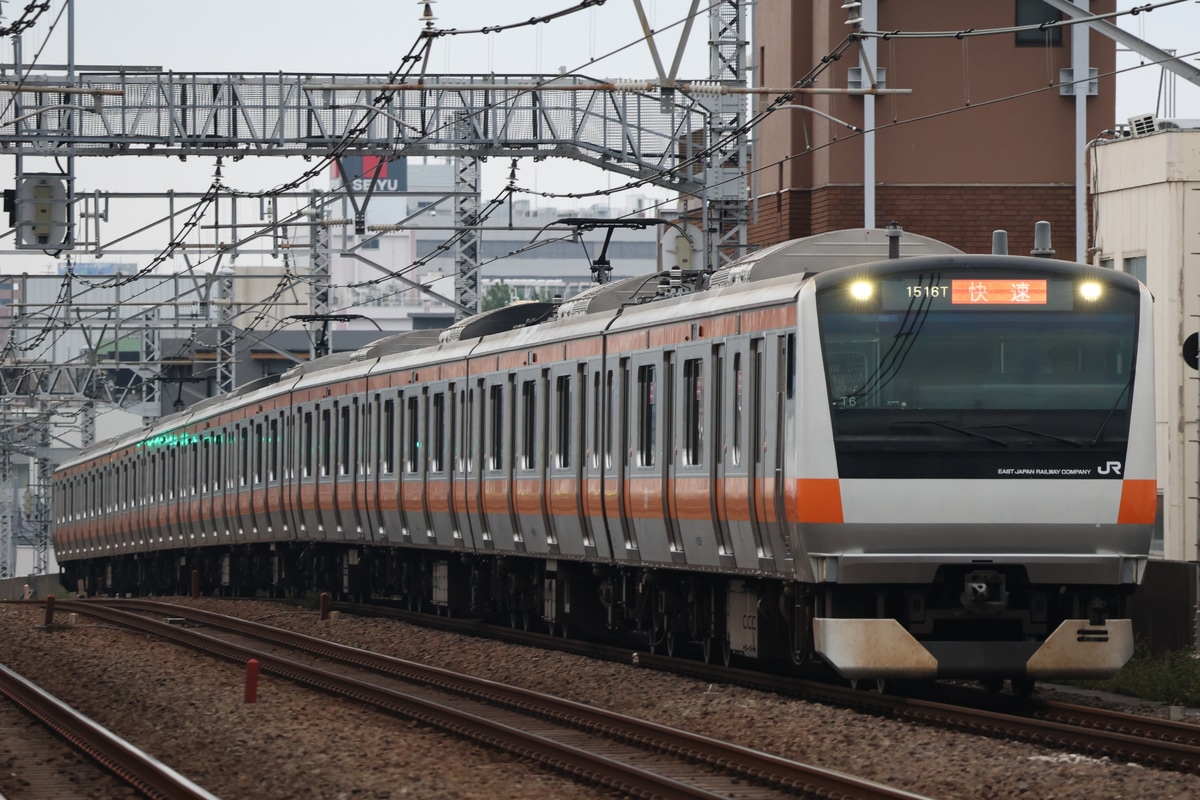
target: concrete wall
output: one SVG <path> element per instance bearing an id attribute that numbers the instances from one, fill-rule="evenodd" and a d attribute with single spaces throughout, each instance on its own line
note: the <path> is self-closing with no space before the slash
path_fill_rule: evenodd
<path id="1" fill-rule="evenodd" d="M 1197 329 L 1200 301 L 1200 130 L 1158 132 L 1147 136 L 1103 143 L 1092 149 L 1095 240 L 1092 262 L 1124 270 L 1131 259 L 1145 258 L 1147 284 L 1155 298 L 1158 475 L 1163 501 L 1163 558 L 1190 562 L 1200 559 L 1197 543 L 1197 468 L 1200 458 L 1197 442 L 1197 420 L 1200 410 L 1196 371 L 1186 364 L 1181 356 L 1184 340 Z"/>

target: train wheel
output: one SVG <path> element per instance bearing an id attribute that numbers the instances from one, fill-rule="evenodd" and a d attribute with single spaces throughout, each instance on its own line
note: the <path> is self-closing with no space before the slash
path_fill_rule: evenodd
<path id="1" fill-rule="evenodd" d="M 724 666 L 728 667 L 731 666 L 733 653 L 728 639 L 727 638 L 723 640 L 722 647 L 722 657 Z"/>
<path id="2" fill-rule="evenodd" d="M 1031 679 L 1015 679 L 1011 682 L 1014 696 L 1021 699 L 1026 699 L 1032 696 L 1035 688 L 1035 681 Z"/>
<path id="3" fill-rule="evenodd" d="M 706 663 L 712 663 L 715 648 L 713 638 L 712 636 L 706 634 L 702 640 L 702 651 L 703 661 Z"/>
<path id="4" fill-rule="evenodd" d="M 676 634 L 672 632 L 665 633 L 666 651 L 667 657 L 674 657 L 677 643 L 677 638 Z"/>

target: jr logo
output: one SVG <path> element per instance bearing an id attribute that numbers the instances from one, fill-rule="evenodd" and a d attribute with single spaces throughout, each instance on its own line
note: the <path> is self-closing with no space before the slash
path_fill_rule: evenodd
<path id="1" fill-rule="evenodd" d="M 1112 474 L 1121 475 L 1122 469 L 1122 463 L 1119 461 L 1109 461 L 1102 467 L 1097 467 L 1097 474 L 1104 475 Z"/>

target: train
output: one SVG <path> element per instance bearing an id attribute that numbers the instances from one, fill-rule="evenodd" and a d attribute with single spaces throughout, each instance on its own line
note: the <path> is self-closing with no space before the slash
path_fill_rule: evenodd
<path id="1" fill-rule="evenodd" d="M 1132 656 L 1134 641 L 1127 603 L 1145 572 L 1156 511 L 1154 369 L 1151 295 L 1134 277 L 1113 270 L 1041 257 L 948 252 L 907 233 L 901 258 L 865 251 L 830 259 L 805 238 L 765 248 L 708 275 L 673 270 L 601 284 L 565 301 L 519 303 L 468 318 L 441 332 L 413 331 L 385 337 L 356 352 L 328 355 L 193 405 L 143 429 L 86 447 L 53 473 L 53 547 L 67 584 L 92 595 L 179 594 L 292 597 L 320 591 L 351 600 L 378 597 L 432 613 L 477 617 L 565 636 L 619 636 L 645 650 L 714 660 L 824 666 L 851 681 L 966 679 L 1030 688 L 1037 680 L 1110 676 Z"/>

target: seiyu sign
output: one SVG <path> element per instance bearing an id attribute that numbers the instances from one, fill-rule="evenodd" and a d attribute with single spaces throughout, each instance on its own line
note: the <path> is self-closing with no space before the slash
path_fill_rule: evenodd
<path id="1" fill-rule="evenodd" d="M 333 178 L 344 185 L 348 185 L 353 192 L 366 192 L 371 186 L 374 179 L 373 193 L 401 193 L 407 191 L 407 178 L 406 159 L 402 157 L 390 161 L 378 156 L 347 156 L 340 159 L 341 170 L 338 161 L 333 162 Z"/>

